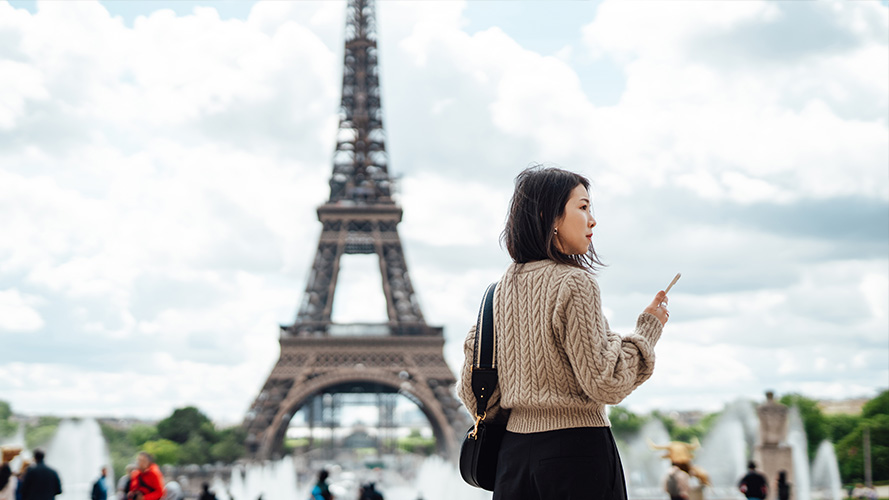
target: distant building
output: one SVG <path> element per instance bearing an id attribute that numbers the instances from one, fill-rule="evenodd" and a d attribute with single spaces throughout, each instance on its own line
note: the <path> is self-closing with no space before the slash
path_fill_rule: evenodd
<path id="1" fill-rule="evenodd" d="M 846 414 L 851 415 L 857 415 L 861 413 L 863 407 L 871 398 L 850 398 L 852 399 L 838 400 L 822 400 L 817 403 L 818 408 L 826 415 Z"/>

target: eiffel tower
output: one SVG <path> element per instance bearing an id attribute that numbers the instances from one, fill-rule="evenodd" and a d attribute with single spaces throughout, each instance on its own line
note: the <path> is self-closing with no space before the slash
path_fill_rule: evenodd
<path id="1" fill-rule="evenodd" d="M 381 420 L 393 424 L 394 396 L 404 395 L 419 407 L 431 424 L 439 455 L 454 459 L 458 440 L 469 421 L 452 391 L 456 380 L 443 357 L 443 328 L 427 326 L 411 283 L 397 226 L 402 218 L 402 210 L 392 198 L 393 182 L 389 175 L 382 115 L 373 0 L 348 0 L 341 112 L 328 201 L 316 210 L 322 229 L 305 293 L 294 324 L 281 327 L 279 359 L 245 418 L 248 452 L 259 460 L 281 456 L 287 425 L 298 410 L 305 407 L 311 421 L 334 425 L 335 396 L 348 393 L 374 394 L 388 398 Z M 338 324 L 330 321 L 340 262 L 343 254 L 377 254 L 389 321 L 381 324 Z"/>

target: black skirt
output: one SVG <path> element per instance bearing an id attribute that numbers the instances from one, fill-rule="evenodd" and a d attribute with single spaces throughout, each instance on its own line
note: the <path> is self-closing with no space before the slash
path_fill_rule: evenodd
<path id="1" fill-rule="evenodd" d="M 500 451 L 493 500 L 627 500 L 624 474 L 616 444 L 609 427 L 584 427 L 525 434 L 506 432 Z"/>

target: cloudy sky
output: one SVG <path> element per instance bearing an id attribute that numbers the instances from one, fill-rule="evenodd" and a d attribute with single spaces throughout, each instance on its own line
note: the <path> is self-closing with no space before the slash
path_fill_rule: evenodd
<path id="1" fill-rule="evenodd" d="M 610 266 L 599 274 L 607 313 L 615 331 L 630 332 L 638 313 L 677 271 L 684 275 L 671 294 L 671 319 L 657 348 L 658 364 L 654 377 L 624 402 L 630 409 L 716 409 L 739 397 L 759 399 L 766 388 L 828 399 L 872 395 L 889 385 L 889 9 L 885 2 L 487 1 L 379 1 L 378 16 L 383 103 L 391 166 L 405 213 L 400 231 L 412 277 L 428 322 L 446 327 L 446 357 L 455 371 L 461 362 L 460 343 L 475 316 L 483 287 L 501 274 L 509 259 L 497 242 L 515 174 L 532 162 L 551 162 L 582 173 L 594 180 L 597 251 Z M 345 3 L 341 1 L 81 1 L 0 1 L 0 397 L 22 414 L 161 416 L 182 405 L 195 404 L 219 422 L 238 423 L 278 358 L 278 325 L 293 323 L 320 230 L 314 209 L 327 198 L 341 81 Z M 345 259 L 334 315 L 340 321 L 380 320 L 384 316 L 378 269 L 364 256 Z"/>

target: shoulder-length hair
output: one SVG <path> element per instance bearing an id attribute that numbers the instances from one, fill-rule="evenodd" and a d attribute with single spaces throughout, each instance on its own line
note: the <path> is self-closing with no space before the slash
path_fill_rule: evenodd
<path id="1" fill-rule="evenodd" d="M 564 210 L 572 192 L 579 184 L 588 190 L 590 183 L 584 176 L 558 168 L 539 165 L 534 165 L 521 172 L 515 179 L 515 189 L 512 197 L 505 227 L 501 235 L 501 243 L 505 245 L 513 261 L 520 264 L 535 261 L 548 259 L 594 272 L 600 266 L 604 266 L 597 255 L 591 242 L 586 254 L 568 255 L 557 249 L 554 231 L 557 222 L 564 214 Z"/>

